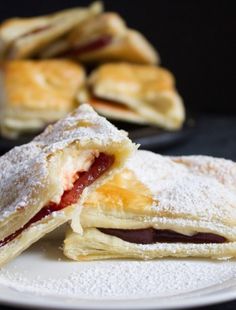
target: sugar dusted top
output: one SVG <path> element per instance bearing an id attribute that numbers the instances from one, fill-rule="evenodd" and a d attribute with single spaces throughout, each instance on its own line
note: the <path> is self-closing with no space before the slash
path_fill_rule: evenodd
<path id="1" fill-rule="evenodd" d="M 0 190 L 1 194 L 0 207 L 0 222 L 17 210 L 24 207 L 37 204 L 39 197 L 38 193 L 43 191 L 47 186 L 47 180 L 48 174 L 47 163 L 48 157 L 52 155 L 56 152 L 63 149 L 72 143 L 78 142 L 80 147 L 92 143 L 95 147 L 97 146 L 102 148 L 107 146 L 112 143 L 131 143 L 128 139 L 126 133 L 118 130 L 104 118 L 99 116 L 89 105 L 84 104 L 67 117 L 54 124 L 49 126 L 45 131 L 28 144 L 16 147 L 0 158 Z"/>
<path id="2" fill-rule="evenodd" d="M 146 151 L 138 151 L 132 159 L 128 163 L 128 168 L 132 169 L 140 180 L 150 189 L 155 199 L 154 205 L 152 207 L 157 216 L 180 218 L 192 220 L 200 220 L 213 221 L 224 224 L 229 224 L 236 223 L 236 179 L 233 173 L 236 168 L 236 164 L 231 161 L 204 156 L 186 156 L 182 158 L 172 158 L 166 157 Z"/>

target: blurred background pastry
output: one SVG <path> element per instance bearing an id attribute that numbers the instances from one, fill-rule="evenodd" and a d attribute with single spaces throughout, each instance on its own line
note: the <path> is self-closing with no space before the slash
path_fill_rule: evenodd
<path id="1" fill-rule="evenodd" d="M 48 15 L 28 18 L 11 18 L 2 23 L 0 27 L 0 57 L 3 59 L 17 59 L 35 56 L 42 48 L 53 42 L 70 31 L 74 27 L 92 16 L 94 16 L 102 11 L 102 5 L 99 1 L 86 8 L 80 8 L 82 7 L 68 9 Z"/>
<path id="2" fill-rule="evenodd" d="M 95 2 L 88 6 L 72 8 L 39 17 L 13 18 L 4 21 L 0 26 L 1 91 L 0 102 L 0 128 L 2 137 L 16 139 L 22 134 L 40 131 L 48 124 L 56 121 L 84 102 L 88 102 L 102 115 L 111 120 L 122 122 L 119 127 L 127 129 L 127 123 L 136 126 L 155 126 L 168 130 L 177 130 L 181 128 L 185 119 L 185 110 L 182 99 L 176 90 L 174 77 L 168 70 L 158 67 L 160 60 L 158 52 L 142 33 L 128 27 L 124 19 L 118 14 L 114 12 L 105 12 L 101 2 Z M 82 68 L 81 62 L 87 67 Z"/>
<path id="3" fill-rule="evenodd" d="M 40 55 L 44 58 L 61 56 L 66 57 L 72 57 L 84 62 L 104 62 L 117 60 L 120 61 L 127 61 L 139 63 L 156 64 L 159 62 L 159 57 L 157 52 L 144 36 L 138 31 L 130 29 L 126 26 L 125 22 L 117 13 L 103 13 L 98 15 L 93 16 L 82 23 L 77 25 L 68 35 L 60 40 L 53 43 L 45 48 Z"/>
<path id="4" fill-rule="evenodd" d="M 171 130 L 177 129 L 181 127 L 185 118 L 185 111 L 182 99 L 177 92 L 175 88 L 175 81 L 173 75 L 167 70 L 163 68 L 149 65 L 139 65 L 127 63 L 111 63 L 102 65 L 93 72 L 91 74 L 89 78 L 89 85 L 91 92 L 91 99 L 89 100 L 93 107 L 101 114 L 109 118 L 117 120 L 145 124 L 150 124 Z"/>
<path id="5" fill-rule="evenodd" d="M 1 135 L 8 138 L 16 138 L 21 134 L 27 132 L 37 132 L 43 129 L 47 125 L 56 121 L 63 117 L 77 106 L 76 99 L 76 94 L 83 90 L 85 82 L 85 72 L 82 66 L 69 60 L 59 60 L 54 59 L 50 60 L 18 60 L 2 62 L 0 69 L 0 125 Z"/>

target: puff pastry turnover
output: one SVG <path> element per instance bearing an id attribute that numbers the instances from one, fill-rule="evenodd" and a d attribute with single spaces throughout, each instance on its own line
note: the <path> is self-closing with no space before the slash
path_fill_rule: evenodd
<path id="1" fill-rule="evenodd" d="M 115 13 L 104 13 L 86 20 L 73 29 L 66 38 L 63 38 L 45 49 L 41 54 L 42 57 L 51 57 L 60 55 L 68 57 L 74 57 L 85 62 L 102 62 L 112 60 L 117 60 L 141 63 L 154 64 L 159 62 L 159 57 L 157 52 L 154 48 L 140 32 L 130 29 L 128 29 L 121 17 Z"/>
<path id="2" fill-rule="evenodd" d="M 102 65 L 92 73 L 89 79 L 89 84 L 91 91 L 91 103 L 96 110 L 101 114 L 111 119 L 122 120 L 139 123 L 145 123 L 154 125 L 171 130 L 177 129 L 181 127 L 185 118 L 185 111 L 182 99 L 177 92 L 175 88 L 175 83 L 173 75 L 167 70 L 159 67 L 148 65 L 139 65 L 124 63 L 112 63 Z"/>
<path id="3" fill-rule="evenodd" d="M 0 205 L 0 266 L 4 264 L 19 254 L 44 235 L 72 218 L 72 214 L 76 212 L 72 225 L 77 222 L 81 201 L 93 190 L 122 167 L 126 159 L 131 153 L 134 147 L 124 132 L 118 130 L 105 119 L 98 116 L 89 105 L 83 105 L 67 117 L 54 125 L 50 125 L 44 132 L 29 143 L 15 148 L 0 158 L 0 190 L 1 194 Z"/>
<path id="4" fill-rule="evenodd" d="M 83 92 L 85 80 L 85 73 L 83 67 L 69 60 L 44 60 L 38 61 L 34 60 L 15 60 L 3 62 L 0 69 L 0 127 L 2 135 L 11 138 L 15 138 L 20 134 L 27 131 L 39 131 L 48 124 L 54 122 L 63 117 L 77 106 L 76 101 L 76 94 Z"/>
<path id="5" fill-rule="evenodd" d="M 223 259 L 236 257 L 236 169 L 236 164 L 229 160 L 217 159 L 205 156 L 195 156 L 175 158 L 164 157 L 147 151 L 138 151 L 129 161 L 124 169 L 112 179 L 92 193 L 85 202 L 81 215 L 82 234 L 77 233 L 70 229 L 64 243 L 64 252 L 67 257 L 76 260 L 86 260 L 116 258 L 131 258 L 150 259 L 170 256 L 177 257 L 208 257 L 216 259 Z"/>
<path id="6" fill-rule="evenodd" d="M 0 58 L 5 59 L 16 59 L 30 57 L 37 54 L 39 51 L 50 43 L 53 42 L 70 31 L 71 29 L 87 19 L 94 16 L 102 11 L 102 6 L 100 2 L 96 2 L 87 8 L 72 8 L 49 15 L 30 18 L 14 18 L 7 20 L 0 25 Z"/>

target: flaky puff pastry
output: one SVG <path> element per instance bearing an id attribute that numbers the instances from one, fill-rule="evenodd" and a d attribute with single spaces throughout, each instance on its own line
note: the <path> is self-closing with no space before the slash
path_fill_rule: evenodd
<path id="1" fill-rule="evenodd" d="M 170 256 L 177 257 L 186 257 L 191 256 L 221 259 L 236 257 L 236 165 L 233 161 L 203 156 L 195 156 L 170 158 L 145 151 L 138 151 L 129 161 L 124 169 L 111 180 L 99 188 L 89 196 L 85 202 L 81 215 L 80 221 L 84 233 L 77 233 L 70 229 L 64 242 L 64 252 L 67 257 L 76 260 L 86 260 L 116 258 L 129 258 L 150 259 Z M 186 242 L 156 242 L 148 244 L 131 242 L 114 235 L 106 233 L 106 229 L 114 229 L 130 231 L 152 228 L 159 231 L 165 230 L 174 232 L 191 238 L 199 234 L 213 234 L 225 240 L 219 243 L 214 241 L 195 243 L 190 241 Z"/>
<path id="2" fill-rule="evenodd" d="M 60 55 L 70 57 L 74 57 L 84 62 L 96 62 L 119 61 L 126 61 L 138 63 L 151 64 L 159 63 L 159 55 L 155 49 L 142 34 L 135 30 L 127 28 L 127 27 L 124 21 L 118 14 L 109 12 L 94 16 L 86 20 L 73 29 L 67 36 L 49 46 L 41 53 L 41 57 L 54 57 Z"/>
<path id="3" fill-rule="evenodd" d="M 121 168 L 134 149 L 134 146 L 123 131 L 119 131 L 104 118 L 100 117 L 89 105 L 83 105 L 71 114 L 54 125 L 50 125 L 44 132 L 29 143 L 15 148 L 0 158 L 0 190 L 1 194 L 0 205 L 0 266 L 4 264 L 19 254 L 33 243 L 44 235 L 65 222 L 72 219 L 72 213 L 77 212 L 71 224 L 77 226 L 80 209 L 80 204 L 91 191 L 108 179 Z"/>
<path id="4" fill-rule="evenodd" d="M 103 10 L 101 2 L 96 2 L 87 8 L 81 8 L 81 7 L 64 10 L 53 14 L 43 16 L 28 18 L 14 18 L 4 21 L 0 26 L 0 59 L 19 59 L 33 56 L 50 43 L 53 42 L 70 31 L 71 29 L 87 19 L 98 14 Z"/>
<path id="5" fill-rule="evenodd" d="M 86 94 L 88 99 L 87 99 L 91 106 L 101 115 L 102 115 L 107 118 L 113 120 L 144 125 L 148 125 L 149 123 L 147 119 L 146 119 L 136 111 L 131 109 L 128 107 L 124 105 L 102 99 L 96 98 L 92 96 L 89 96 L 89 95 L 88 91 Z M 80 98 L 82 94 L 82 100 L 85 93 L 78 93 L 77 98 L 78 102 L 83 102 Z"/>
<path id="6" fill-rule="evenodd" d="M 57 60 L 16 60 L 3 62 L 0 67 L 0 127 L 2 135 L 11 138 L 15 138 L 23 132 L 30 131 L 38 131 L 43 128 L 48 124 L 54 122 L 63 117 L 77 106 L 76 99 L 77 94 L 83 92 L 85 81 L 85 72 L 82 66 L 69 60 Z"/>
<path id="7" fill-rule="evenodd" d="M 175 88 L 175 81 L 173 75 L 166 69 L 154 66 L 146 65 L 137 65 L 125 63 L 111 63 L 102 65 L 92 73 L 89 79 L 89 83 L 92 95 L 96 98 L 91 100 L 91 103 L 98 112 L 105 115 L 107 118 L 122 120 L 122 116 L 124 116 L 123 120 L 140 123 L 147 123 L 159 126 L 170 130 L 174 130 L 181 127 L 185 118 L 185 111 L 182 99 L 177 92 Z M 121 115 L 120 110 L 125 108 L 137 116 L 135 117 L 129 116 L 125 116 L 125 111 Z"/>

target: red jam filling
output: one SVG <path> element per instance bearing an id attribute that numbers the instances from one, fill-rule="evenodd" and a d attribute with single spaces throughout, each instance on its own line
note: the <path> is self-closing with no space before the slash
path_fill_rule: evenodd
<path id="1" fill-rule="evenodd" d="M 71 49 L 60 54 L 60 56 L 78 56 L 84 53 L 88 52 L 92 52 L 99 49 L 103 48 L 110 44 L 112 40 L 112 37 L 107 35 L 94 40 L 84 45 L 76 46 Z"/>
<path id="2" fill-rule="evenodd" d="M 198 233 L 192 236 L 183 235 L 174 231 L 165 229 L 161 230 L 153 229 L 154 228 L 140 229 L 131 230 L 121 229 L 110 229 L 98 228 L 102 233 L 114 236 L 131 243 L 142 244 L 166 243 L 194 243 L 198 244 L 209 243 L 222 243 L 227 242 L 226 238 L 215 234 L 209 233 Z"/>
<path id="3" fill-rule="evenodd" d="M 53 212 L 61 210 L 72 204 L 76 203 L 80 197 L 83 191 L 86 187 L 90 185 L 97 179 L 106 171 L 109 169 L 114 162 L 114 155 L 107 155 L 101 152 L 98 157 L 94 161 L 89 170 L 85 172 L 79 172 L 79 178 L 73 183 L 73 188 L 64 192 L 62 196 L 59 204 L 54 203 L 50 202 L 44 207 L 35 215 L 25 225 L 9 236 L 4 239 L 0 241 L 0 247 L 5 245 L 14 239 L 21 234 L 21 232 L 28 228 L 32 224 L 42 219 Z"/>

